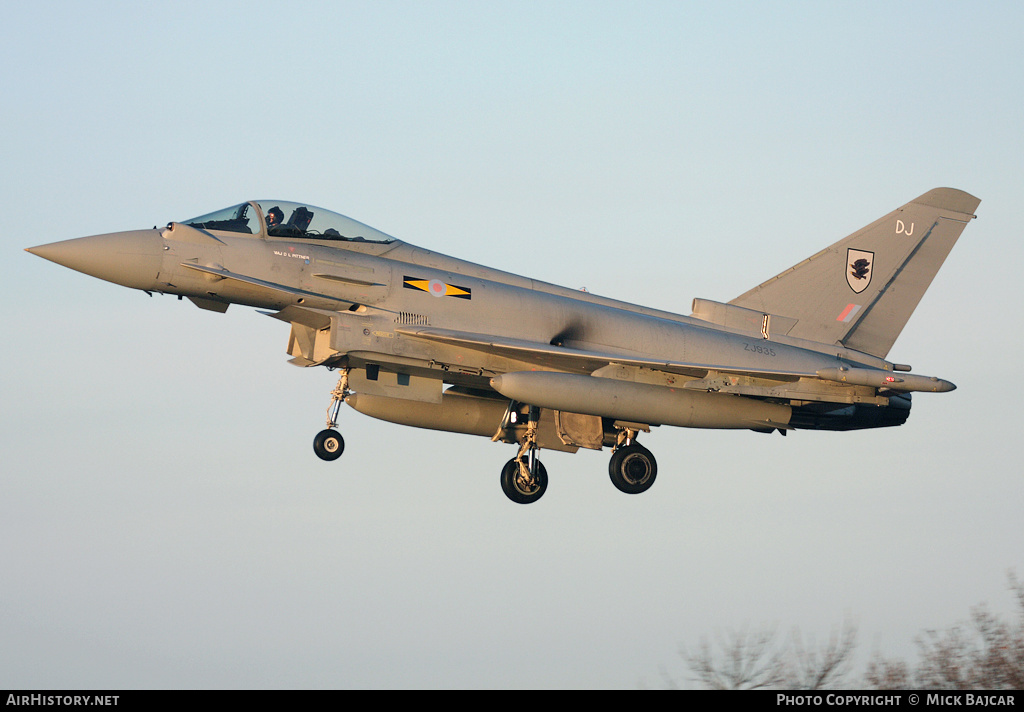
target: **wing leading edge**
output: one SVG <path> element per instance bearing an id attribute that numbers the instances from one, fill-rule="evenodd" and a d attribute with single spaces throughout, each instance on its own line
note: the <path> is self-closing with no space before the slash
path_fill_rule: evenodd
<path id="1" fill-rule="evenodd" d="M 712 372 L 726 373 L 788 381 L 817 376 L 815 372 L 738 368 L 732 368 L 718 364 L 690 363 L 639 357 L 627 354 L 576 349 L 530 341 L 477 333 L 433 328 L 406 328 L 396 329 L 403 335 L 450 346 L 456 346 L 483 352 L 492 353 L 533 363 L 540 366 L 573 372 L 591 373 L 607 366 L 616 365 L 644 368 L 702 379 Z"/>
<path id="2" fill-rule="evenodd" d="M 838 384 L 866 386 L 896 392 L 947 392 L 955 389 L 955 385 L 945 380 L 917 374 L 899 373 L 873 368 L 860 368 L 844 366 L 808 371 L 736 367 L 720 364 L 701 364 L 636 357 L 631 355 L 576 349 L 529 341 L 476 333 L 433 328 L 400 328 L 396 330 L 403 335 L 449 346 L 455 346 L 499 355 L 570 373 L 586 373 L 598 376 L 606 376 L 608 367 L 622 366 L 647 369 L 702 380 L 716 374 L 749 377 L 791 383 L 805 379 L 825 381 Z"/>

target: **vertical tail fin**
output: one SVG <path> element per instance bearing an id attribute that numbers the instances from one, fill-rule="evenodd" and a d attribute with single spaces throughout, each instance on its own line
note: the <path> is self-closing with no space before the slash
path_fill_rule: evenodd
<path id="1" fill-rule="evenodd" d="M 949 188 L 936 188 L 731 301 L 730 304 L 795 319 L 796 323 L 788 332 L 789 336 L 826 343 L 839 343 L 847 347 L 884 358 L 907 322 L 926 290 L 981 201 L 965 192 Z"/>

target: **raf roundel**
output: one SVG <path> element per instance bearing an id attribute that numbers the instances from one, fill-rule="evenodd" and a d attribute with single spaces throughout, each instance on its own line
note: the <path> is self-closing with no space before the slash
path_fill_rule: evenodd
<path id="1" fill-rule="evenodd" d="M 461 287 L 438 280 L 434 279 L 427 280 L 408 276 L 405 276 L 403 282 L 405 288 L 426 292 L 435 297 L 455 297 L 461 299 L 471 299 L 471 289 L 467 287 Z"/>

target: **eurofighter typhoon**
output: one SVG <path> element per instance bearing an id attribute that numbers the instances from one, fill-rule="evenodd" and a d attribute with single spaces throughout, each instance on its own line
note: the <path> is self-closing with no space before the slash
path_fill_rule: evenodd
<path id="1" fill-rule="evenodd" d="M 269 200 L 252 201 L 160 228 L 96 235 L 28 248 L 29 252 L 85 274 L 145 292 L 178 295 L 207 310 L 225 312 L 232 303 L 258 308 L 291 326 L 287 349 L 293 365 L 338 368 L 341 377 L 331 395 L 327 428 L 315 436 L 314 453 L 328 462 L 342 455 L 345 441 L 335 427 L 342 402 L 365 415 L 404 425 L 483 436 L 519 447 L 499 473 L 502 491 L 515 503 L 533 503 L 544 494 L 549 479 L 538 450 L 612 449 L 608 474 L 620 491 L 634 495 L 650 489 L 658 473 L 655 457 L 637 439 L 656 425 L 786 433 L 793 430 L 853 430 L 903 425 L 910 413 L 912 392 L 947 392 L 956 387 L 949 381 L 912 372 L 911 366 L 885 360 L 888 352 L 981 201 L 963 191 L 938 187 L 728 302 L 694 299 L 689 317 L 639 306 L 485 267 L 408 244 L 346 217 L 308 204 Z"/>

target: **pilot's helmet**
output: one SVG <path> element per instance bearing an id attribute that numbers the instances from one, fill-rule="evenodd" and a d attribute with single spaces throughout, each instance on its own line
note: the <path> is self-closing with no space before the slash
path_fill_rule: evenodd
<path id="1" fill-rule="evenodd" d="M 283 212 L 280 207 L 276 206 L 268 211 L 266 218 L 268 227 L 272 227 L 280 225 L 283 220 Z"/>

